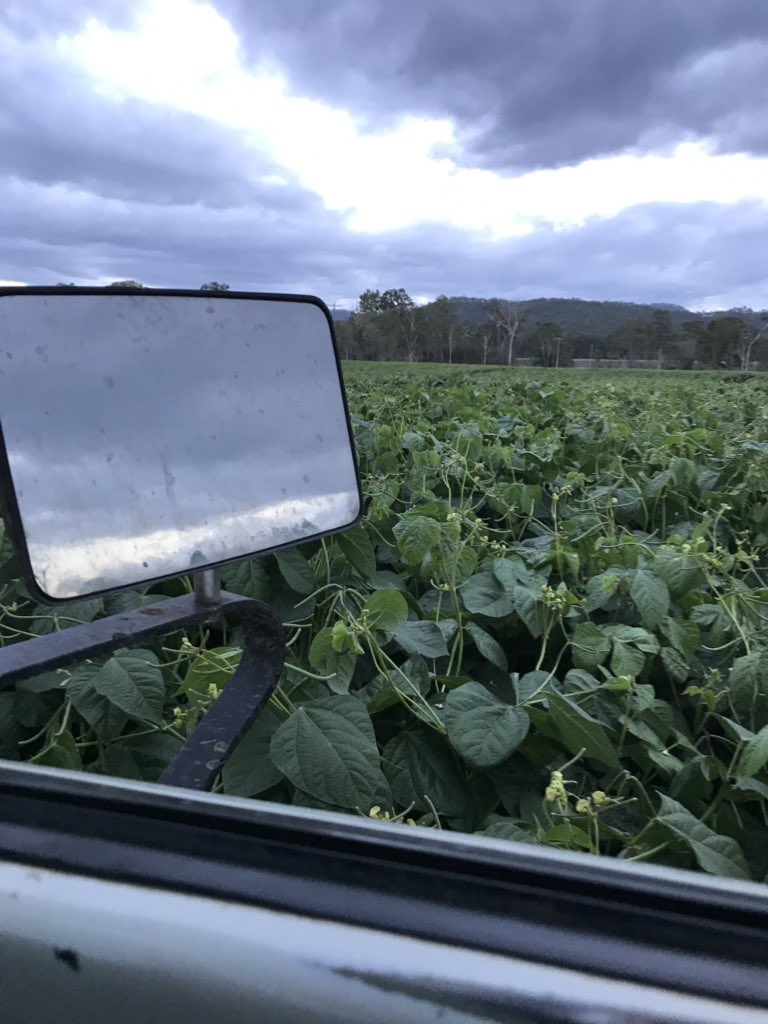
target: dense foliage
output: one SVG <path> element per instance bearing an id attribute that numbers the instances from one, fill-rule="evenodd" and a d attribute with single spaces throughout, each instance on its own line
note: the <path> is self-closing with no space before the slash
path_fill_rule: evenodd
<path id="1" fill-rule="evenodd" d="M 513 364 L 518 359 L 546 367 L 571 366 L 575 360 L 618 360 L 618 364 L 683 369 L 706 368 L 765 369 L 768 364 L 768 314 L 744 308 L 707 314 L 692 312 L 678 306 L 659 306 L 571 299 L 489 300 L 442 296 L 423 305 L 416 305 L 403 289 L 363 292 L 354 312 L 338 311 L 337 334 L 345 359 L 427 361 L 453 363 Z"/>
<path id="2" fill-rule="evenodd" d="M 768 379 L 755 375 L 622 373 L 356 365 L 345 370 L 366 500 L 365 520 L 346 534 L 236 566 L 224 577 L 227 587 L 271 602 L 289 626 L 288 660 L 280 687 L 222 774 L 224 792 L 565 848 L 701 869 L 721 875 L 762 880 L 768 875 L 768 503 Z M 236 633 L 168 637 L 156 645 L 32 680 L 0 695 L 0 756 L 135 778 L 155 779 L 228 679 L 239 656 Z M 6 544 L 1 572 L 2 640 L 8 643 L 173 593 L 173 587 L 86 602 L 62 613 L 33 605 L 18 582 L 15 562 Z"/>

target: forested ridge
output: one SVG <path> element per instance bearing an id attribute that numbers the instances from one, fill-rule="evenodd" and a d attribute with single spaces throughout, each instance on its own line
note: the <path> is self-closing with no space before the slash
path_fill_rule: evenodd
<path id="1" fill-rule="evenodd" d="M 608 360 L 667 368 L 719 368 L 746 369 L 768 368 L 768 312 L 742 308 L 697 313 L 675 305 L 549 298 L 518 301 L 443 296 L 418 306 L 403 288 L 383 291 L 369 290 L 362 294 L 354 311 L 333 309 L 341 355 L 348 359 L 421 361 L 457 363 L 510 364 L 522 359 L 543 366 L 569 366 L 581 360 Z"/>

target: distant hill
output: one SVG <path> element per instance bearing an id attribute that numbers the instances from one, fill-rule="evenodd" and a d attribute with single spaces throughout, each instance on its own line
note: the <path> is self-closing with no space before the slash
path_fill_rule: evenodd
<path id="1" fill-rule="evenodd" d="M 342 322 L 348 320 L 354 311 L 335 307 L 331 310 L 332 314 L 333 320 Z"/>
<path id="2" fill-rule="evenodd" d="M 560 325 L 566 333 L 602 337 L 608 336 L 631 319 L 650 319 L 655 310 L 662 309 L 668 312 L 674 326 L 678 328 L 687 321 L 696 319 L 700 316 L 678 305 L 664 304 L 639 304 L 627 302 L 553 298 L 539 298 L 531 300 L 524 300 L 520 304 L 527 312 L 527 329 L 532 329 L 539 323 L 551 321 Z M 486 319 L 486 300 L 462 297 L 452 299 L 459 319 L 469 324 L 480 324 Z"/>

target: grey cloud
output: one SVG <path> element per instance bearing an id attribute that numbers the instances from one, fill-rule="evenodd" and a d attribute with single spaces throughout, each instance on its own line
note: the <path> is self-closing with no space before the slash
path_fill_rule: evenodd
<path id="1" fill-rule="evenodd" d="M 565 232 L 543 229 L 526 238 L 491 244 L 459 230 L 433 225 L 374 235 L 355 234 L 316 196 L 294 185 L 269 183 L 275 168 L 236 134 L 197 117 L 134 101 L 118 105 L 93 92 L 89 82 L 56 62 L 50 36 L 77 28 L 96 12 L 117 25 L 126 5 L 44 3 L 4 5 L 0 17 L 21 40 L 16 61 L 0 63 L 0 88 L 6 100 L 0 112 L 0 279 L 45 283 L 132 278 L 157 286 L 194 287 L 207 280 L 226 280 L 233 288 L 317 293 L 327 301 L 352 300 L 367 287 L 405 287 L 411 294 L 556 295 L 710 304 L 768 305 L 763 258 L 768 219 L 764 205 L 645 206 Z M 405 111 L 454 115 L 476 149 L 460 156 L 467 162 L 551 163 L 632 145 L 663 144 L 684 132 L 716 131 L 724 149 L 768 146 L 765 116 L 750 117 L 747 95 L 763 96 L 765 2 L 700 3 L 692 16 L 690 3 L 627 0 L 620 5 L 598 0 L 463 4 L 422 0 L 417 4 L 324 2 L 255 5 L 216 0 L 242 34 L 251 60 L 266 54 L 283 63 L 295 89 L 348 105 L 376 125 Z"/>
<path id="2" fill-rule="evenodd" d="M 612 220 L 592 222 L 559 238 L 539 234 L 524 246 L 521 255 L 525 262 L 529 289 L 542 295 L 541 286 L 552 278 L 554 252 L 555 267 L 571 286 L 570 294 L 596 299 L 609 298 L 678 303 L 693 308 L 738 305 L 768 306 L 767 281 L 761 257 L 768 231 L 768 208 L 758 203 L 746 202 L 731 206 L 713 204 L 653 204 L 628 209 Z"/>
<path id="3" fill-rule="evenodd" d="M 320 198 L 290 183 L 278 184 L 274 178 L 281 170 L 234 132 L 202 118 L 135 100 L 118 103 L 96 92 L 88 79 L 58 59 L 50 40 L 59 30 L 80 28 L 87 17 L 110 5 L 91 3 L 62 8 L 50 4 L 48 34 L 43 33 L 43 20 L 27 17 L 19 4 L 3 10 L 0 18 L 16 28 L 17 44 L 4 64 L 0 61 L 0 90 L 6 99 L 0 111 L 0 182 L 5 200 L 0 209 L 0 279 L 37 283 L 78 282 L 131 278 L 156 286 L 197 287 L 205 280 L 224 280 L 234 287 L 276 291 L 313 291 L 333 302 L 332 286 L 340 278 L 358 280 L 348 253 L 365 252 L 366 242 L 346 238 L 342 218 L 326 211 Z"/>
<path id="4" fill-rule="evenodd" d="M 315 292 L 332 304 L 341 281 L 355 293 L 367 286 L 368 255 L 373 244 L 370 239 L 346 233 L 341 218 L 325 210 L 318 198 L 288 186 L 265 185 L 255 189 L 248 205 L 217 209 L 198 204 L 156 204 L 150 201 L 127 203 L 65 188 L 53 189 L 0 178 L 6 202 L 0 211 L 0 278 L 40 284 L 132 278 L 159 287 L 197 287 L 205 280 L 224 280 L 234 288 L 274 291 Z"/>
<path id="5" fill-rule="evenodd" d="M 132 201 L 151 195 L 154 203 L 196 203 L 222 207 L 249 202 L 258 190 L 252 182 L 278 169 L 246 144 L 237 133 L 195 115 L 167 109 L 139 100 L 114 101 L 95 92 L 90 81 L 65 64 L 52 62 L 47 49 L 28 43 L 19 47 L 15 61 L 0 64 L 0 93 L 4 97 L 0 115 L 0 173 L 45 185 L 68 184 L 111 198 Z"/>
<path id="6" fill-rule="evenodd" d="M 464 161 L 506 168 L 559 165 L 636 147 L 674 142 L 682 136 L 713 136 L 725 146 L 767 151 L 764 117 L 766 95 L 765 48 L 768 43 L 768 8 L 763 0 L 713 0 L 694 4 L 686 0 L 559 0 L 532 3 L 527 0 L 422 0 L 418 5 L 406 0 L 343 0 L 330 8 L 320 0 L 297 0 L 289 5 L 254 5 L 241 0 L 215 0 L 220 11 L 232 19 L 253 61 L 268 54 L 283 63 L 296 87 L 352 108 L 375 124 L 405 112 L 456 118 L 466 150 Z"/>
<path id="7" fill-rule="evenodd" d="M 523 299 L 545 296 L 678 303 L 693 308 L 743 305 L 768 308 L 768 289 L 762 256 L 768 231 L 768 209 L 760 204 L 747 202 L 731 206 L 715 204 L 651 204 L 634 207 L 609 220 L 596 219 L 569 231 L 542 230 L 524 238 L 489 245 L 448 230 L 404 234 L 392 248 L 398 255 L 402 276 L 415 294 L 463 294 L 483 297 L 502 296 Z"/>
<path id="8" fill-rule="evenodd" d="M 457 294 L 520 297 L 555 296 L 677 302 L 694 307 L 745 304 L 768 308 L 763 256 L 768 228 L 768 211 L 763 204 L 653 204 L 635 207 L 607 220 L 595 219 L 568 231 L 545 229 L 523 238 L 491 243 L 454 228 L 434 225 L 375 235 L 351 234 L 337 215 L 329 213 L 312 197 L 274 186 L 264 189 L 257 204 L 222 211 L 198 206 L 109 203 L 93 195 L 75 201 L 49 191 L 16 184 L 0 217 L 0 277 L 44 283 L 128 277 L 165 287 L 196 287 L 205 280 L 225 280 L 238 289 L 316 293 L 329 302 L 352 299 L 368 287 L 404 287 L 413 295 Z"/>

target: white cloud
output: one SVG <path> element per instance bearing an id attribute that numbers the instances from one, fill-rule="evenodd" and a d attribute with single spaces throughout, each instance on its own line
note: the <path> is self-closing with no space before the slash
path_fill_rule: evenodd
<path id="1" fill-rule="evenodd" d="M 58 52 L 92 76 L 96 88 L 116 100 L 136 96 L 164 106 L 190 111 L 242 132 L 254 149 L 254 166 L 261 153 L 284 169 L 286 184 L 292 181 L 320 196 L 328 208 L 344 214 L 351 231 L 374 233 L 426 223 L 449 224 L 491 241 L 529 234 L 546 225 L 568 230 L 594 218 L 609 218 L 634 205 L 662 202 L 714 202 L 728 204 L 751 198 L 768 203 L 768 159 L 741 154 L 715 154 L 706 143 L 685 141 L 665 153 L 625 154 L 551 170 L 539 170 L 513 177 L 478 168 L 459 167 L 454 160 L 436 153 L 456 152 L 457 134 L 451 121 L 404 116 L 394 128 L 379 132 L 366 128 L 346 111 L 294 94 L 284 75 L 267 61 L 256 67 L 246 67 L 237 34 L 216 10 L 200 0 L 146 0 L 131 31 L 113 29 L 98 20 L 90 20 L 79 34 L 58 38 Z"/>

